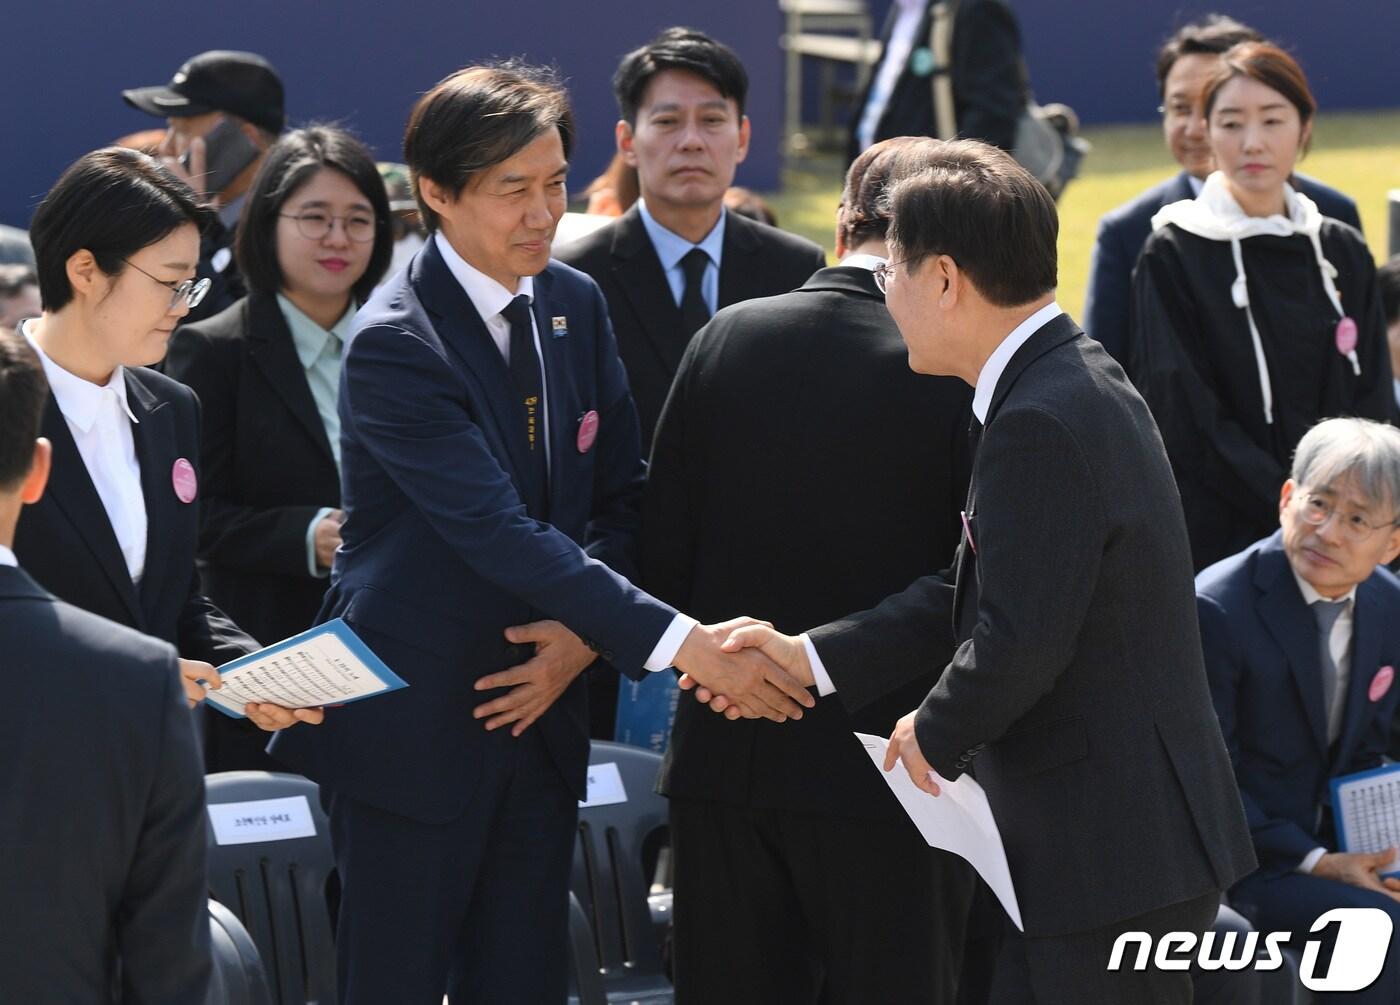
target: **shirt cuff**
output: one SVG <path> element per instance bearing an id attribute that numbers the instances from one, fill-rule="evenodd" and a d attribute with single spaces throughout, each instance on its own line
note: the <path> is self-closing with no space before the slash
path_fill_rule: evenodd
<path id="1" fill-rule="evenodd" d="M 1319 860 L 1328 852 L 1324 847 L 1318 847 L 1309 853 L 1295 868 L 1296 872 L 1304 874 L 1311 874 L 1314 870 Z"/>
<path id="2" fill-rule="evenodd" d="M 663 634 L 644 665 L 646 671 L 657 672 L 673 667 L 676 655 L 692 629 L 699 624 L 697 620 L 683 613 L 677 613 L 671 624 Z"/>
<path id="3" fill-rule="evenodd" d="M 816 688 L 820 697 L 824 697 L 835 693 L 836 689 L 808 634 L 804 632 L 800 637 L 805 649 Z"/>
<path id="4" fill-rule="evenodd" d="M 322 579 L 328 576 L 330 570 L 318 567 L 315 540 L 316 528 L 322 520 L 335 510 L 330 507 L 322 507 L 314 516 L 307 529 L 306 540 L 309 573 L 313 578 Z"/>

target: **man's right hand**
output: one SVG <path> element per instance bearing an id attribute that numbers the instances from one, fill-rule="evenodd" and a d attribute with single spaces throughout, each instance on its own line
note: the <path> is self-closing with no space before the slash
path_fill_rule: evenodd
<path id="1" fill-rule="evenodd" d="M 799 681 L 757 649 L 745 649 L 727 654 L 721 647 L 734 629 L 752 621 L 743 619 L 712 626 L 697 625 L 689 634 L 675 657 L 674 664 L 692 680 L 717 695 L 724 695 L 747 718 L 766 718 L 778 722 L 802 718 L 802 708 L 815 706 L 815 700 Z"/>
<path id="2" fill-rule="evenodd" d="M 1344 883 L 1383 894 L 1400 902 L 1400 879 L 1393 877 L 1382 877 L 1379 872 L 1396 861 L 1397 849 L 1393 847 L 1378 853 L 1325 853 L 1315 864 L 1311 875 Z"/>
<path id="3" fill-rule="evenodd" d="M 329 569 L 333 562 L 335 552 L 342 542 L 341 529 L 345 515 L 342 510 L 336 509 L 327 514 L 316 526 L 314 534 L 314 543 L 318 568 Z"/>

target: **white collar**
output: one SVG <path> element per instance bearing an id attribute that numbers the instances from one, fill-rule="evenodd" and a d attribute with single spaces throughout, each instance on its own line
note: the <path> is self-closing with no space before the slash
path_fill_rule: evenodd
<path id="1" fill-rule="evenodd" d="M 844 267 L 853 267 L 862 268 L 873 271 L 887 263 L 887 258 L 863 253 L 850 253 L 837 264 Z"/>
<path id="2" fill-rule="evenodd" d="M 7 546 L 0 545 L 0 566 L 18 567 L 17 559 L 13 551 Z"/>
<path id="3" fill-rule="evenodd" d="M 496 280 L 483 273 L 468 263 L 460 256 L 441 232 L 437 231 L 434 236 L 436 244 L 448 268 L 467 294 L 483 321 L 490 321 L 504 310 L 517 295 L 525 295 L 533 303 L 533 276 L 520 277 L 517 291 L 510 291 Z"/>
<path id="4" fill-rule="evenodd" d="M 52 360 L 33 337 L 29 329 L 30 321 L 26 321 L 22 327 L 26 339 L 39 357 L 51 390 L 63 416 L 83 433 L 89 432 L 96 421 L 108 393 L 114 394 L 122 409 L 133 423 L 140 423 L 128 405 L 124 366 L 117 366 L 105 384 L 98 385 L 73 374 Z"/>
<path id="5" fill-rule="evenodd" d="M 1351 604 L 1355 598 L 1357 587 L 1353 586 L 1347 593 L 1340 597 L 1333 599 L 1325 598 L 1293 569 L 1290 562 L 1290 567 L 1305 602 L 1310 607 L 1315 603 L 1321 601 L 1332 603 L 1344 602 Z"/>
<path id="6" fill-rule="evenodd" d="M 1204 179 L 1197 178 L 1196 176 L 1188 174 L 1187 177 L 1188 183 L 1194 197 L 1198 197 L 1201 193 L 1204 186 Z"/>
<path id="7" fill-rule="evenodd" d="M 644 199 L 639 199 L 637 203 L 639 214 L 647 234 L 665 270 L 679 269 L 682 259 L 692 250 L 697 248 L 705 252 L 710 261 L 718 268 L 721 262 L 727 215 L 727 210 L 722 206 L 718 221 L 700 242 L 692 242 L 666 227 L 656 220 L 647 207 Z"/>
<path id="8" fill-rule="evenodd" d="M 1036 331 L 1063 313 L 1058 303 L 1052 301 L 1025 319 L 1010 332 L 993 351 L 978 374 L 972 407 L 978 421 L 984 423 L 1000 377 L 1016 352 Z"/>

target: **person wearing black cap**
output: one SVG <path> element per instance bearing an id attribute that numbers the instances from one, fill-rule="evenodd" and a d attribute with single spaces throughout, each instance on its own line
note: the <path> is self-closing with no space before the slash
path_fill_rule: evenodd
<path id="1" fill-rule="evenodd" d="M 233 235 L 246 193 L 264 158 L 285 126 L 284 89 L 277 71 L 262 57 L 248 52 L 213 50 L 191 57 L 176 72 L 168 84 L 123 90 L 123 99 L 135 109 L 167 119 L 168 131 L 158 153 L 167 167 L 217 206 L 220 214 L 203 229 L 198 277 L 209 277 L 213 283 L 203 303 L 186 318 L 186 324 L 220 312 L 246 293 L 232 253 Z"/>

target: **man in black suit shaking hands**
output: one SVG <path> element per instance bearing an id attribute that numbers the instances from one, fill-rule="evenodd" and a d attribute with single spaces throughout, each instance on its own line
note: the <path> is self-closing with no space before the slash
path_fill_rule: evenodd
<path id="1" fill-rule="evenodd" d="M 875 675 L 883 665 L 939 659 L 951 629 L 959 646 L 919 709 L 900 720 L 891 738 L 887 770 L 901 760 L 916 784 L 931 793 L 975 767 L 1001 831 L 1026 929 L 1008 929 L 996 967 L 992 1002 L 1189 1002 L 1191 977 L 1183 972 L 1107 970 L 1110 948 L 1120 931 L 1206 931 L 1217 911 L 1220 891 L 1255 867 L 1250 838 L 1206 683 L 1194 604 L 1192 570 L 1178 493 L 1153 419 L 1121 368 L 1055 304 L 1057 216 L 1049 194 L 1006 154 L 976 141 L 946 143 L 933 169 L 899 183 L 892 196 L 891 264 L 879 274 L 915 371 L 959 376 L 973 387 L 975 457 L 954 583 L 929 575 L 870 610 L 810 631 L 805 641 L 747 628 L 725 645 L 756 644 L 826 693 L 853 671 Z"/>

